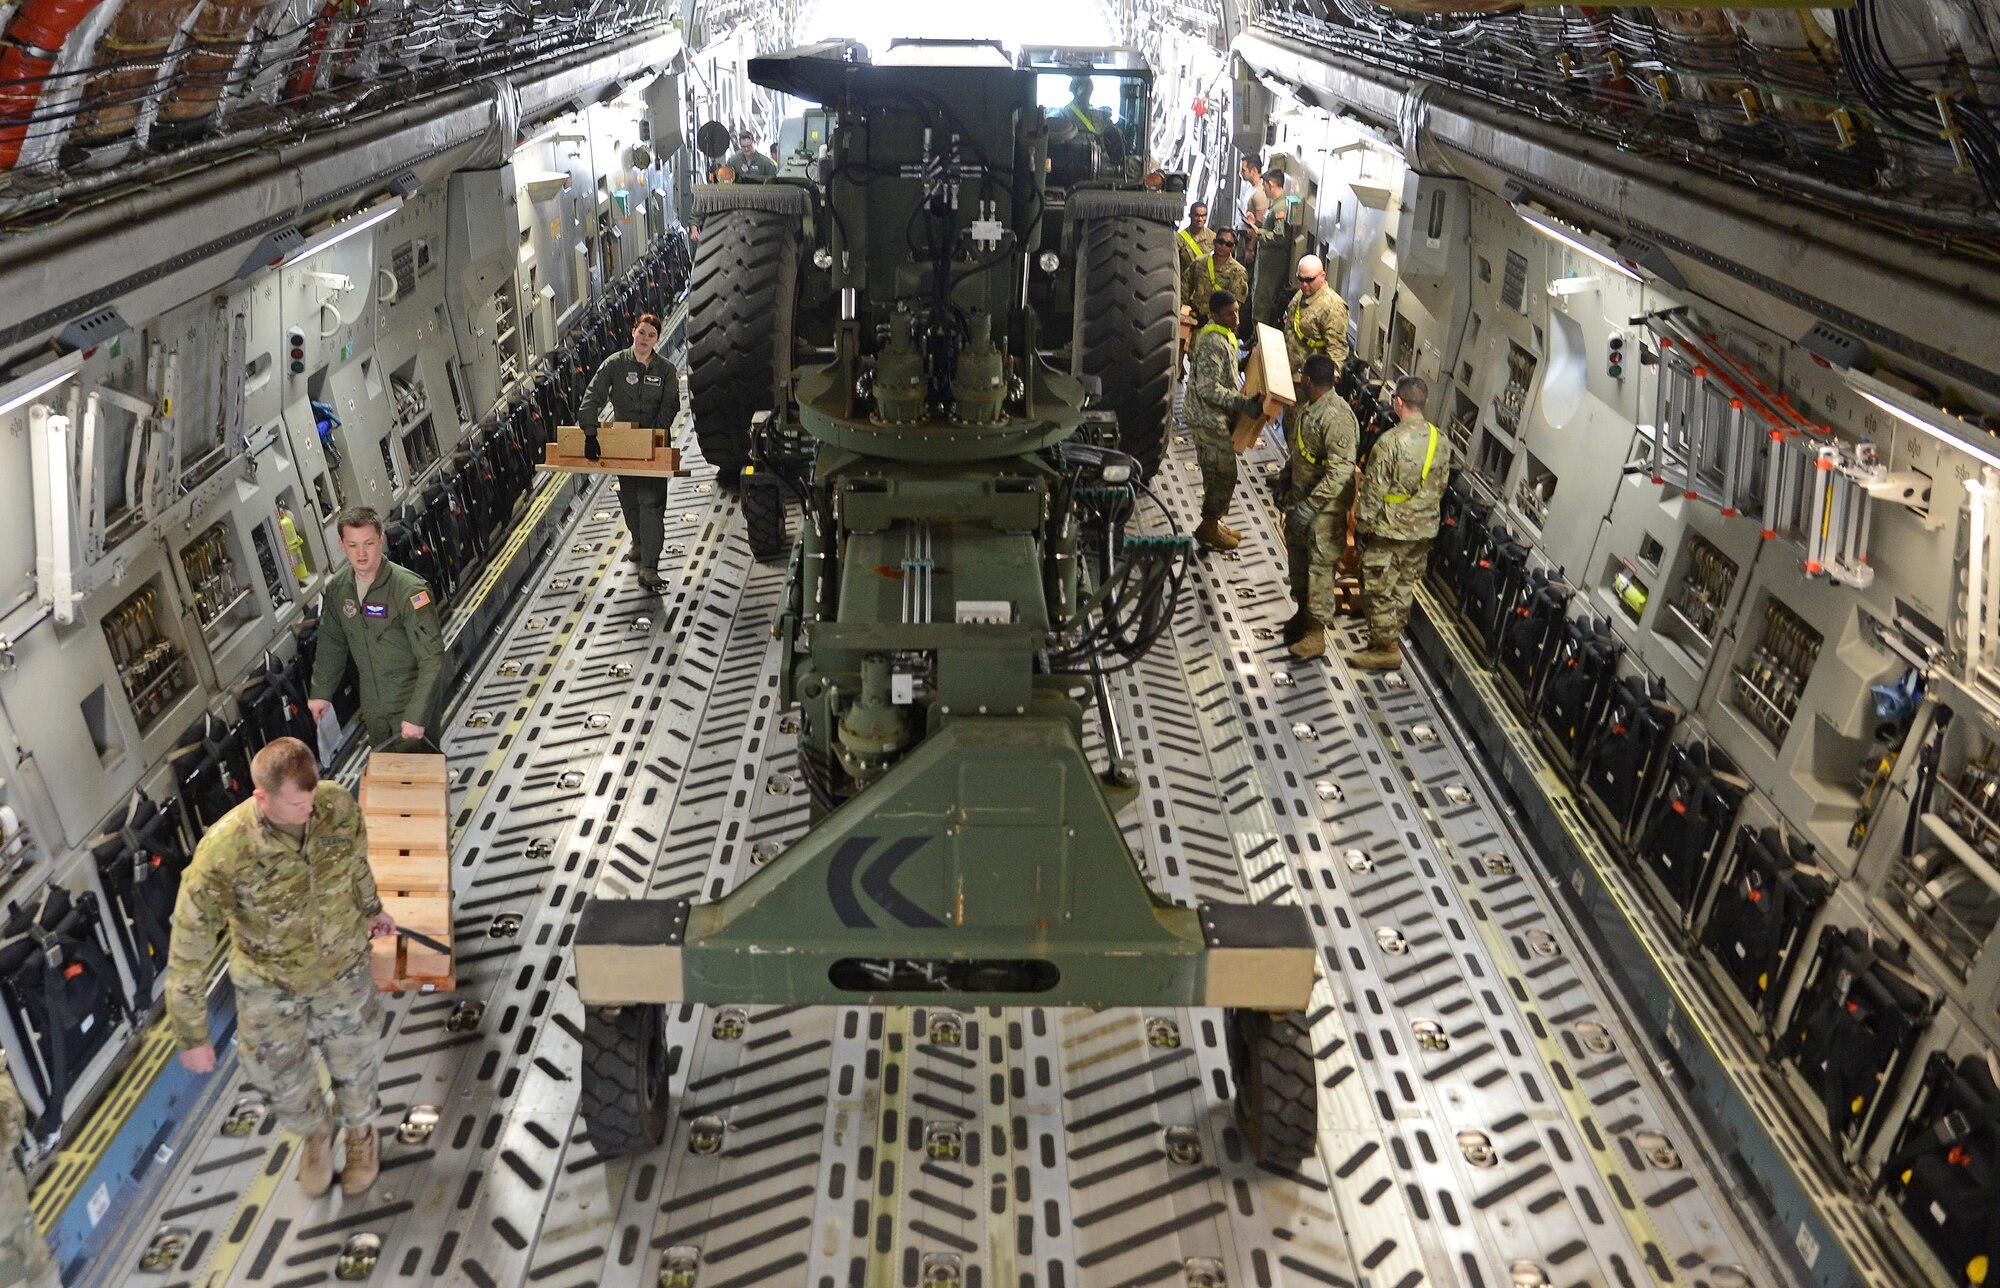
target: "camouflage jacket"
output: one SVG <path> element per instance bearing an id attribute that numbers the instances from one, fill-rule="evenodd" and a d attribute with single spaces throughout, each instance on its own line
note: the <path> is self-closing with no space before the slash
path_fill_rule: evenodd
<path id="1" fill-rule="evenodd" d="M 310 996 L 369 958 L 368 921 L 383 910 L 366 857 L 366 827 L 360 808 L 351 795 L 336 783 L 321 781 L 303 840 L 298 842 L 268 824 L 254 799 L 241 802 L 206 832 L 183 879 L 176 906 L 164 991 L 169 1019 L 179 1045 L 187 1049 L 207 1042 L 206 968 L 222 935 L 229 935 L 231 977 L 261 983 L 293 995 Z"/>
<path id="2" fill-rule="evenodd" d="M 0 1061 L 0 1153 L 10 1154 L 22 1140 L 26 1125 L 26 1111 L 17 1087 L 3 1061 Z"/>
<path id="3" fill-rule="evenodd" d="M 1199 233 L 1186 228 L 1177 230 L 1175 242 L 1177 250 L 1179 270 L 1184 276 L 1191 264 L 1204 257 L 1213 253 L 1216 234 L 1212 228 L 1204 227 Z"/>
<path id="4" fill-rule="evenodd" d="M 1357 532 L 1400 540 L 1428 539 L 1435 536 L 1439 523 L 1439 508 L 1450 467 L 1450 444 L 1440 431 L 1419 415 L 1406 418 L 1381 436 L 1370 450 L 1359 487 L 1356 505 Z"/>
<path id="5" fill-rule="evenodd" d="M 425 581 L 413 572 L 385 559 L 366 595 L 359 595 L 351 566 L 330 577 L 324 595 L 309 695 L 316 699 L 330 699 L 351 656 L 356 664 L 363 713 L 367 716 L 395 717 L 429 728 L 442 705 L 445 671 L 440 612 Z"/>
<path id="6" fill-rule="evenodd" d="M 1309 503 L 1320 512 L 1332 507 L 1344 512 L 1353 502 L 1355 491 L 1355 470 L 1360 434 L 1358 422 L 1346 400 L 1330 389 L 1324 395 L 1302 407 L 1289 448 L 1291 474 L 1285 504 Z"/>
<path id="7" fill-rule="evenodd" d="M 1325 352 L 1333 360 L 1336 374 L 1347 359 L 1349 310 L 1344 300 L 1329 283 L 1308 299 L 1296 289 L 1282 311 L 1280 322 L 1295 384 L 1301 380 L 1303 363 L 1312 353 Z"/>
<path id="8" fill-rule="evenodd" d="M 1191 375 L 1185 399 L 1185 419 L 1191 430 L 1228 435 L 1238 411 L 1254 413 L 1261 408 L 1261 400 L 1240 393 L 1236 337 L 1220 325 L 1211 322 L 1196 334 Z"/>
<path id="9" fill-rule="evenodd" d="M 1229 290 L 1238 300 L 1247 302 L 1250 288 L 1248 274 L 1243 264 L 1233 258 L 1218 264 L 1212 253 L 1190 263 L 1182 278 L 1182 300 L 1191 307 L 1198 322 L 1206 323 L 1208 319 L 1208 299 L 1217 290 Z"/>

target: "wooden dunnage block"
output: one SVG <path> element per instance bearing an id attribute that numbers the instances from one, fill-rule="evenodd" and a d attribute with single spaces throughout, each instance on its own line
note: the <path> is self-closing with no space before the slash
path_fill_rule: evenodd
<path id="1" fill-rule="evenodd" d="M 363 780 L 402 783 L 426 783 L 442 785 L 449 781 L 445 757 L 434 753 L 398 753 L 378 752 L 371 755 Z"/>
<path id="2" fill-rule="evenodd" d="M 1257 327 L 1257 342 L 1246 365 L 1242 393 L 1253 396 L 1271 396 L 1288 407 L 1296 402 L 1294 374 L 1290 369 L 1283 335 L 1275 328 L 1260 323 Z M 1233 427 L 1232 442 L 1237 453 L 1246 452 L 1256 444 L 1267 421 L 1260 415 L 1238 415 Z"/>
<path id="3" fill-rule="evenodd" d="M 450 946 L 453 942 L 451 909 L 448 771 L 442 755 L 377 753 L 371 758 L 361 784 L 361 803 L 367 827 L 370 866 L 384 910 L 401 926 Z M 454 956 L 398 935 L 372 941 L 371 965 L 378 989 L 385 991 L 447 991 L 455 987 Z"/>
<path id="4" fill-rule="evenodd" d="M 657 442 L 657 431 L 621 422 L 598 427 L 600 459 L 618 461 L 646 460 L 652 456 Z M 559 426 L 554 451 L 557 456 L 584 458 L 586 432 L 579 426 Z"/>
<path id="5" fill-rule="evenodd" d="M 365 814 L 370 816 L 395 814 L 444 816 L 447 805 L 436 789 L 438 784 L 364 778 L 361 785 L 360 803 Z"/>

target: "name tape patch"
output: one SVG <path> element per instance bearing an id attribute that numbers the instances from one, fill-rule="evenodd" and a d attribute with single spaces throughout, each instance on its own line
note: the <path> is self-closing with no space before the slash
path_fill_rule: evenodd
<path id="1" fill-rule="evenodd" d="M 388 610 L 386 605 L 370 603 L 363 603 L 362 608 L 363 614 L 370 618 L 386 618 Z"/>

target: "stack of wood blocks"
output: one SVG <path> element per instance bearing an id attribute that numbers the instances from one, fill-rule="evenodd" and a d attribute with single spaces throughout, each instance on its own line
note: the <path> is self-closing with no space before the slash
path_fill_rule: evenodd
<path id="1" fill-rule="evenodd" d="M 680 468 L 680 453 L 667 442 L 668 431 L 635 426 L 625 421 L 597 427 L 599 459 L 592 461 L 586 457 L 586 431 L 580 426 L 558 425 L 556 440 L 545 445 L 545 460 L 536 467 L 544 471 L 591 474 L 626 474 L 656 477 L 686 477 L 688 472 Z"/>
<path id="2" fill-rule="evenodd" d="M 383 908 L 399 925 L 450 946 L 452 942 L 448 782 L 445 756 L 432 754 L 394 754 L 377 752 L 371 756 L 361 782 L 360 802 L 367 826 L 370 864 Z M 455 988 L 454 953 L 437 951 L 400 935 L 372 941 L 372 967 L 377 989 L 384 991 L 449 991 Z"/>

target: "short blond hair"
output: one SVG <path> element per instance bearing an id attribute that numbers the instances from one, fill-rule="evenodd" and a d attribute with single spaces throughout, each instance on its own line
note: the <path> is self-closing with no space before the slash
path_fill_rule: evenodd
<path id="1" fill-rule="evenodd" d="M 304 790 L 315 789 L 320 779 L 315 755 L 302 740 L 288 736 L 274 739 L 259 750 L 251 760 L 250 768 L 252 781 L 257 788 L 270 792 L 288 786 Z"/>

